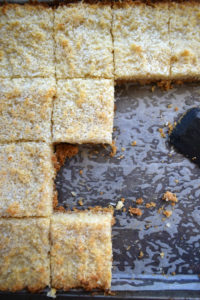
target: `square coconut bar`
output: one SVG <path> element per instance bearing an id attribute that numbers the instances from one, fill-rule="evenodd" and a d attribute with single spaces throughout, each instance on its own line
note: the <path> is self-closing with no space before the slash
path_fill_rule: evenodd
<path id="1" fill-rule="evenodd" d="M 170 58 L 169 35 L 168 25 L 169 21 L 169 11 L 167 2 L 161 3 L 155 3 L 150 5 L 140 2 L 130 2 L 128 3 L 118 3 L 114 4 L 113 15 L 113 28 L 112 28 L 114 40 L 114 52 L 115 74 L 115 79 L 120 80 L 130 80 L 134 81 L 141 80 L 147 80 L 168 79 L 170 68 Z"/>
<path id="2" fill-rule="evenodd" d="M 56 51 L 55 49 L 56 57 L 56 74 L 57 78 L 79 78 L 92 77 L 113 78 L 113 48 L 111 32 L 111 25 L 112 19 L 111 6 L 106 4 L 90 4 L 76 3 L 63 6 L 59 6 L 55 11 L 55 33 Z"/>
<path id="3" fill-rule="evenodd" d="M 83 143 L 104 143 L 111 144 L 112 142 L 113 121 L 114 109 L 114 85 L 113 80 L 105 79 L 70 79 L 66 80 L 59 80 L 57 84 L 57 94 L 54 102 L 53 119 L 53 142 L 62 142 L 82 144 Z"/>
<path id="4" fill-rule="evenodd" d="M 41 216 L 48 216 L 52 213 L 53 181 L 54 173 L 52 163 L 52 148 L 43 143 L 23 143 L 11 144 L 13 143 L 6 145 L 0 145 L 0 178 L 1 176 L 0 185 L 0 216 L 9 217 Z"/>
<path id="5" fill-rule="evenodd" d="M 32 79 L 24 78 L 25 79 L 18 78 L 16 79 L 0 79 L 0 142 L 11 142 L 23 140 L 51 141 L 51 118 L 53 97 L 55 94 L 55 79 L 42 79 L 36 78 Z"/>
<path id="6" fill-rule="evenodd" d="M 0 77 L 46 77 L 55 76 L 54 49 L 53 26 L 53 12 L 52 8 L 47 7 L 40 5 L 29 5 L 7 4 L 0 7 Z"/>
<path id="7" fill-rule="evenodd" d="M 171 79 L 186 79 L 191 80 L 200 78 L 200 3 L 196 1 L 188 2 L 184 1 L 186 2 L 180 3 L 171 2 L 170 7 L 170 45 L 172 50 L 171 65 Z"/>
<path id="8" fill-rule="evenodd" d="M 10 291 L 14 292 L 26 288 L 33 292 L 43 289 L 50 284 L 50 262 L 49 253 L 50 249 L 49 238 L 49 228 L 50 222 L 48 218 L 40 218 L 10 219 L 2 218 L 0 221 L 0 238 L 1 242 L 0 247 L 0 291 Z"/>
<path id="9" fill-rule="evenodd" d="M 111 231 L 112 213 L 110 212 L 99 212 L 94 213 L 86 211 L 75 211 L 77 212 L 61 213 L 57 213 L 52 216 L 51 221 L 51 239 L 52 243 L 51 248 L 51 269 L 52 287 L 59 289 L 68 290 L 72 288 L 79 288 L 81 287 L 87 290 L 98 288 L 106 290 L 110 288 L 111 283 L 112 253 Z"/>

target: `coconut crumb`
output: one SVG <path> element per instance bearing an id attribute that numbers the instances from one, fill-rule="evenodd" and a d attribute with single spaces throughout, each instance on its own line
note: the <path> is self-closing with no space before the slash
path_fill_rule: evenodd
<path id="1" fill-rule="evenodd" d="M 162 80 L 158 82 L 157 81 L 157 86 L 161 88 L 163 90 L 167 91 L 173 88 L 172 84 L 170 80 Z"/>
<path id="2" fill-rule="evenodd" d="M 169 104 L 167 107 L 168 109 L 171 108 L 172 108 L 172 104 Z"/>
<path id="3" fill-rule="evenodd" d="M 126 212 L 126 208 L 124 206 L 123 211 L 124 212 Z"/>
<path id="4" fill-rule="evenodd" d="M 129 246 L 125 249 L 128 251 L 130 250 L 131 246 Z"/>
<path id="5" fill-rule="evenodd" d="M 164 205 L 158 209 L 158 213 L 160 214 L 163 210 L 164 209 Z"/>
<path id="6" fill-rule="evenodd" d="M 116 206 L 116 210 L 120 210 L 124 205 L 122 201 L 118 201 L 117 205 Z"/>
<path id="7" fill-rule="evenodd" d="M 136 204 L 141 205 L 143 202 L 143 198 L 140 198 L 136 199 Z"/>
<path id="8" fill-rule="evenodd" d="M 164 252 L 161 252 L 160 254 L 161 258 L 164 258 L 164 254 L 165 256 Z"/>
<path id="9" fill-rule="evenodd" d="M 73 190 L 71 193 L 73 197 L 76 197 L 76 194 Z"/>
<path id="10" fill-rule="evenodd" d="M 177 274 L 174 272 L 170 273 L 174 276 Z"/>
<path id="11" fill-rule="evenodd" d="M 143 214 L 141 210 L 142 209 L 136 208 L 134 208 L 130 206 L 129 208 L 129 212 L 131 216 L 135 215 L 140 216 Z"/>
<path id="12" fill-rule="evenodd" d="M 175 179 L 174 181 L 175 183 L 179 183 L 179 180 Z"/>
<path id="13" fill-rule="evenodd" d="M 170 135 L 173 130 L 173 123 L 172 125 L 169 121 L 168 126 L 168 134 Z"/>
<path id="14" fill-rule="evenodd" d="M 172 215 L 172 211 L 166 210 L 162 212 L 164 213 L 163 214 L 168 218 Z"/>
<path id="15" fill-rule="evenodd" d="M 163 138 L 167 137 L 165 136 L 167 135 L 163 132 L 163 128 L 159 128 L 158 131 L 160 132 L 160 136 Z"/>
<path id="16" fill-rule="evenodd" d="M 151 227 L 151 225 L 150 224 L 146 224 L 145 227 L 147 229 Z"/>
<path id="17" fill-rule="evenodd" d="M 116 155 L 117 149 L 116 145 L 114 140 L 113 139 L 111 146 L 112 150 L 110 154 L 111 157 L 114 157 Z"/>
<path id="18" fill-rule="evenodd" d="M 54 211 L 59 212 L 66 212 L 66 209 L 62 206 L 58 206 L 54 208 Z"/>
<path id="19" fill-rule="evenodd" d="M 178 111 L 179 109 L 180 108 L 176 107 L 175 106 L 174 111 Z"/>
<path id="20" fill-rule="evenodd" d="M 80 170 L 79 173 L 81 176 L 83 174 L 83 170 Z"/>
<path id="21" fill-rule="evenodd" d="M 138 258 L 141 259 L 145 256 L 144 255 L 143 251 L 140 251 L 139 254 Z"/>
<path id="22" fill-rule="evenodd" d="M 49 292 L 48 290 L 47 297 L 56 298 L 56 289 L 55 288 L 51 288 Z"/>
<path id="23" fill-rule="evenodd" d="M 151 203 L 146 203 L 145 207 L 146 205 L 146 208 L 156 207 L 156 203 L 154 202 L 149 202 Z"/>
<path id="24" fill-rule="evenodd" d="M 83 200 L 81 198 L 78 202 L 79 205 L 82 206 L 83 206 Z"/>
<path id="25" fill-rule="evenodd" d="M 174 203 L 177 202 L 178 202 L 178 200 L 176 196 L 177 195 L 169 191 L 168 191 L 166 192 L 165 192 L 162 198 L 162 199 L 166 201 L 170 201 Z"/>
<path id="26" fill-rule="evenodd" d="M 132 141 L 131 146 L 136 146 L 137 144 L 137 142 L 136 141 Z"/>

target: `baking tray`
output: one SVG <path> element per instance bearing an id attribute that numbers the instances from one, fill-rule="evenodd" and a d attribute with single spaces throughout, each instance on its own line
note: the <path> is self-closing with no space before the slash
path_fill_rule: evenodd
<path id="1" fill-rule="evenodd" d="M 76 207 L 80 209 L 98 205 L 105 207 L 109 205 L 115 207 L 120 198 L 125 198 L 124 206 L 128 211 L 115 211 L 115 223 L 112 230 L 113 242 L 113 265 L 112 288 L 113 295 L 106 295 L 102 293 L 89 293 L 82 291 L 65 292 L 57 291 L 57 299 L 103 298 L 128 299 L 200 299 L 200 168 L 170 147 L 166 133 L 166 138 L 162 138 L 159 131 L 160 127 L 167 133 L 167 123 L 173 123 L 186 110 L 200 104 L 200 83 L 193 83 L 176 86 L 168 91 L 163 91 L 155 85 L 140 86 L 129 83 L 115 86 L 115 94 L 116 106 L 113 137 L 116 142 L 117 152 L 114 158 L 110 156 L 111 148 L 102 146 L 88 145 L 79 146 L 79 153 L 71 159 L 67 159 L 64 165 L 59 172 L 55 180 L 58 193 L 59 204 L 69 208 Z M 176 193 L 179 200 L 175 206 L 171 217 L 163 220 L 163 214 L 157 212 L 163 205 L 167 209 L 173 208 L 162 201 L 162 194 L 168 190 Z M 1 299 L 46 299 L 47 289 L 43 293 L 30 294 L 25 291 L 14 293 L 0 293 Z M 144 201 L 143 205 L 138 206 L 143 212 L 142 217 L 132 216 L 128 213 L 129 206 L 136 207 L 135 200 L 142 197 Z M 146 208 L 145 204 L 152 201 L 156 203 L 156 208 Z M 6 1 L 8 2 L 23 3 L 28 1 Z M 143 259 L 139 258 L 140 250 L 144 254 Z M 135 147 L 131 146 L 132 141 L 138 142 Z M 41 2 L 56 3 L 52 0 L 47 0 Z M 83 206 L 78 205 L 79 200 L 83 201 Z M 165 257 L 160 257 L 163 252 Z M 80 170 L 84 170 L 81 176 Z"/>
<path id="2" fill-rule="evenodd" d="M 153 85 L 141 86 L 129 84 L 115 86 L 116 106 L 113 137 L 116 142 L 117 152 L 114 158 L 110 156 L 111 148 L 98 145 L 85 145 L 79 146 L 79 153 L 66 161 L 56 177 L 56 182 L 59 203 L 68 208 L 76 207 L 80 209 L 98 205 L 105 206 L 112 205 L 114 208 L 121 197 L 126 199 L 124 203 L 127 211 L 115 211 L 115 223 L 112 230 L 113 242 L 113 264 L 112 291 L 116 293 L 114 296 L 101 293 L 91 294 L 81 291 L 68 292 L 57 291 L 57 299 L 70 298 L 77 299 L 94 297 L 98 298 L 157 299 L 189 299 L 193 298 L 200 299 L 200 240 L 200 168 L 176 152 L 169 146 L 167 137 L 162 139 L 159 128 L 166 132 L 168 123 L 176 121 L 179 116 L 189 108 L 200 105 L 200 85 L 196 83 L 179 86 L 164 92 L 158 87 L 152 92 Z M 179 201 L 174 207 L 172 216 L 163 220 L 163 213 L 158 213 L 158 209 L 164 205 L 166 209 L 172 209 L 171 205 L 166 203 L 162 199 L 162 194 L 168 190 L 176 193 Z M 25 299 L 45 299 L 46 291 L 40 294 L 29 295 L 27 292 L 0 294 L 2 298 Z M 139 206 L 143 212 L 142 217 L 132 216 L 128 213 L 129 206 L 136 207 L 135 200 L 141 197 L 145 200 L 143 204 Z M 152 201 L 156 203 L 156 208 L 146 208 L 145 204 Z M 138 258 L 140 251 L 144 253 L 143 259 Z M 137 146 L 131 146 L 131 141 L 137 141 Z M 83 201 L 83 206 L 78 205 L 79 200 Z M 164 253 L 164 257 L 161 257 L 160 253 Z M 82 176 L 79 170 L 83 170 Z M 178 111 L 174 110 L 178 106 Z"/>

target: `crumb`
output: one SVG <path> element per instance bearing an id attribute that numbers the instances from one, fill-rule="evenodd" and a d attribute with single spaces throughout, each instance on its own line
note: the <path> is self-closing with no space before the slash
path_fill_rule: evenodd
<path id="1" fill-rule="evenodd" d="M 54 208 L 54 211 L 59 212 L 66 212 L 66 209 L 62 206 L 58 206 Z"/>
<path id="2" fill-rule="evenodd" d="M 166 192 L 165 192 L 162 198 L 162 199 L 166 201 L 170 201 L 176 203 L 174 202 L 178 202 L 178 200 L 176 196 L 177 195 L 169 191 L 168 191 Z"/>
<path id="3" fill-rule="evenodd" d="M 137 208 L 129 207 L 129 212 L 131 216 L 134 215 L 141 216 L 143 214 L 141 210 L 142 209 Z"/>
<path id="4" fill-rule="evenodd" d="M 178 111 L 179 110 L 177 106 L 176 108 L 175 106 L 174 111 Z"/>
<path id="5" fill-rule="evenodd" d="M 125 198 L 121 198 L 120 200 L 124 203 L 125 202 Z"/>
<path id="6" fill-rule="evenodd" d="M 83 206 L 83 202 L 81 198 L 78 202 L 79 205 L 82 206 Z"/>
<path id="7" fill-rule="evenodd" d="M 59 170 L 57 166 L 56 170 L 59 171 L 60 168 L 64 165 L 66 158 L 71 158 L 77 154 L 79 150 L 78 147 L 78 146 L 66 144 L 59 144 L 57 145 L 56 146 L 56 156 L 59 168 Z"/>
<path id="8" fill-rule="evenodd" d="M 123 148 L 122 146 L 121 151 L 124 152 L 125 150 L 124 146 Z"/>
<path id="9" fill-rule="evenodd" d="M 164 252 L 161 252 L 160 254 L 161 258 L 164 258 L 164 254 L 165 256 Z"/>
<path id="10" fill-rule="evenodd" d="M 48 290 L 47 297 L 53 298 L 56 298 L 56 289 L 55 288 L 51 288 L 49 292 Z"/>
<path id="11" fill-rule="evenodd" d="M 126 208 L 124 206 L 123 211 L 124 212 L 126 212 Z"/>
<path id="12" fill-rule="evenodd" d="M 170 80 L 162 80 L 159 82 L 157 82 L 157 86 L 159 87 L 163 90 L 167 91 L 173 88 L 173 87 Z"/>
<path id="13" fill-rule="evenodd" d="M 124 158 L 124 155 L 122 155 L 117 158 L 120 159 Z"/>
<path id="14" fill-rule="evenodd" d="M 158 210 L 159 215 L 160 214 L 164 208 L 164 206 L 160 207 Z"/>
<path id="15" fill-rule="evenodd" d="M 140 198 L 136 199 L 136 204 L 141 205 L 143 202 L 143 198 Z"/>
<path id="16" fill-rule="evenodd" d="M 173 126 L 169 121 L 168 126 L 168 134 L 170 135 L 173 130 Z"/>
<path id="17" fill-rule="evenodd" d="M 163 138 L 167 137 L 166 136 L 164 132 L 163 133 L 163 128 L 159 128 L 158 131 L 160 132 L 160 136 Z"/>
<path id="18" fill-rule="evenodd" d="M 81 176 L 83 174 L 83 170 L 80 170 L 79 173 Z"/>
<path id="19" fill-rule="evenodd" d="M 172 211 L 166 210 L 162 212 L 164 213 L 163 214 L 168 218 L 172 215 Z"/>
<path id="20" fill-rule="evenodd" d="M 117 130 L 115 126 L 113 129 L 113 131 L 116 131 Z"/>
<path id="21" fill-rule="evenodd" d="M 150 224 L 146 224 L 145 227 L 147 229 L 151 227 L 151 225 Z"/>
<path id="22" fill-rule="evenodd" d="M 154 92 L 156 87 L 155 84 L 153 87 L 152 85 L 151 91 Z"/>
<path id="23" fill-rule="evenodd" d="M 144 255 L 143 251 L 140 251 L 138 258 L 141 259 L 145 256 Z"/>
<path id="24" fill-rule="evenodd" d="M 125 249 L 128 251 L 130 250 L 131 246 L 129 246 Z"/>
<path id="25" fill-rule="evenodd" d="M 170 273 L 174 276 L 177 274 L 174 272 Z"/>
<path id="26" fill-rule="evenodd" d="M 101 195 L 103 195 L 105 193 L 101 191 L 100 194 Z"/>
<path id="27" fill-rule="evenodd" d="M 136 140 L 135 142 L 134 140 L 131 144 L 131 146 L 136 146 L 137 144 Z"/>
<path id="28" fill-rule="evenodd" d="M 76 193 L 72 191 L 71 193 L 73 197 L 76 197 Z"/>
<path id="29" fill-rule="evenodd" d="M 146 205 L 146 208 L 156 207 L 156 203 L 154 202 L 149 202 L 151 203 L 146 203 L 145 207 Z"/>
<path id="30" fill-rule="evenodd" d="M 166 107 L 168 108 L 172 108 L 172 104 L 170 104 Z"/>
<path id="31" fill-rule="evenodd" d="M 179 180 L 175 179 L 174 181 L 175 183 L 179 183 Z"/>
<path id="32" fill-rule="evenodd" d="M 116 210 L 120 210 L 124 205 L 122 201 L 118 201 L 117 205 L 116 206 Z"/>
<path id="33" fill-rule="evenodd" d="M 115 142 L 113 139 L 111 146 L 112 150 L 110 154 L 111 157 L 114 157 L 116 155 L 117 149 L 116 144 L 115 146 Z"/>

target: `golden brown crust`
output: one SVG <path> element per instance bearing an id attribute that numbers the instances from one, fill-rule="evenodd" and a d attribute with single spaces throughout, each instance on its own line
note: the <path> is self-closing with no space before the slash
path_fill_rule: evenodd
<path id="1" fill-rule="evenodd" d="M 28 141 L 44 141 L 48 142 L 51 141 L 51 118 L 53 98 L 56 92 L 55 85 L 55 80 L 50 78 L 42 79 L 36 78 L 30 79 L 26 78 L 6 79 L 0 78 L 0 142 L 11 142 L 27 140 Z"/>
<path id="2" fill-rule="evenodd" d="M 9 217 L 49 216 L 52 212 L 52 195 L 54 171 L 51 161 L 52 150 L 51 147 L 43 143 L 32 143 L 22 143 L 3 145 L 0 146 L 0 174 L 1 178 L 0 185 L 0 216 Z"/>
<path id="3" fill-rule="evenodd" d="M 63 144 L 58 144 L 54 147 L 56 147 L 56 154 L 57 161 L 59 165 L 60 166 L 55 169 L 58 171 L 64 165 L 66 158 L 70 158 L 69 159 L 76 155 L 78 155 L 77 154 L 79 150 L 78 146 L 74 145 L 73 145 L 62 143 Z"/>
<path id="4" fill-rule="evenodd" d="M 52 286 L 58 289 L 68 290 L 72 288 L 77 288 L 81 287 L 89 291 L 95 288 L 106 290 L 110 288 L 112 257 L 111 230 L 112 214 L 109 212 L 103 212 L 103 210 L 94 211 L 90 211 L 81 211 L 62 213 L 55 213 L 51 219 L 51 242 L 52 240 L 51 254 Z"/>
<path id="5" fill-rule="evenodd" d="M 56 46 L 55 50 L 56 58 L 56 76 L 58 79 L 75 78 L 113 78 L 113 64 L 111 26 L 112 16 L 111 9 L 111 5 L 88 4 L 79 2 L 56 8 L 55 13 L 55 20 L 54 24 L 55 34 L 55 42 Z"/>
<path id="6" fill-rule="evenodd" d="M 111 144 L 112 140 L 114 109 L 114 84 L 113 80 L 105 79 L 82 79 L 78 79 L 58 80 L 57 85 L 57 94 L 54 102 L 53 125 L 53 141 L 56 143 L 66 143 L 75 144 L 92 143 Z"/>
<path id="7" fill-rule="evenodd" d="M 49 227 L 50 223 L 48 218 L 8 219 L 0 219 L 0 238 L 1 242 L 0 249 L 0 290 L 4 291 L 8 290 L 13 292 L 27 288 L 30 292 L 35 292 L 43 289 L 50 284 L 50 268 L 49 253 L 50 249 L 49 238 Z"/>

